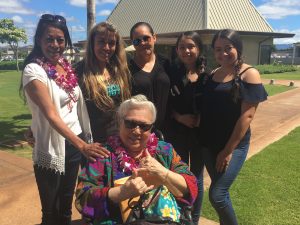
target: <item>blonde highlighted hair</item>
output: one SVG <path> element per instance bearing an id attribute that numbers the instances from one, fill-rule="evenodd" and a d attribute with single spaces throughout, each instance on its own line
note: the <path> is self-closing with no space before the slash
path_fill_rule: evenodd
<path id="1" fill-rule="evenodd" d="M 95 103 L 97 107 L 103 110 L 108 110 L 114 108 L 114 102 L 112 98 L 108 95 L 107 88 L 103 80 L 97 79 L 97 75 L 99 70 L 99 63 L 96 56 L 94 52 L 94 48 L 95 40 L 96 35 L 108 32 L 114 33 L 116 40 L 116 48 L 114 53 L 111 57 L 109 62 L 106 66 L 106 68 L 110 74 L 115 83 L 120 86 L 121 97 L 121 101 L 127 100 L 130 96 L 130 73 L 128 68 L 125 50 L 123 41 L 119 33 L 113 25 L 107 22 L 102 22 L 95 25 L 91 30 L 87 42 L 84 61 L 84 68 L 83 73 L 82 82 L 86 91 L 87 97 Z"/>

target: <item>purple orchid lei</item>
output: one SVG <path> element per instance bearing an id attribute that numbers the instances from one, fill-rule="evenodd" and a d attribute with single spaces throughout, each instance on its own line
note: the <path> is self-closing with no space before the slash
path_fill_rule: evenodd
<path id="1" fill-rule="evenodd" d="M 127 151 L 123 146 L 121 142 L 121 140 L 119 136 L 110 136 L 108 139 L 107 143 L 115 150 L 115 155 L 116 153 L 118 163 L 120 167 L 125 174 L 131 174 L 133 169 L 138 168 L 139 164 L 139 162 L 130 156 Z M 155 155 L 157 146 L 158 144 L 158 139 L 153 132 L 150 136 L 146 145 L 146 148 L 152 157 Z M 143 158 L 145 155 L 144 150 L 143 153 L 141 157 L 139 158 Z"/>
<path id="2" fill-rule="evenodd" d="M 67 60 L 63 58 L 58 59 L 58 64 L 60 64 L 66 72 L 66 74 L 59 74 L 56 69 L 56 66 L 47 61 L 44 57 L 40 57 L 42 58 L 36 58 L 34 61 L 42 67 L 46 72 L 49 78 L 54 80 L 58 86 L 64 90 L 68 95 L 70 99 L 71 100 L 69 105 L 68 105 L 70 112 L 72 108 L 71 101 L 75 102 L 78 100 L 74 91 L 74 89 L 78 84 L 78 80 L 71 66 Z"/>

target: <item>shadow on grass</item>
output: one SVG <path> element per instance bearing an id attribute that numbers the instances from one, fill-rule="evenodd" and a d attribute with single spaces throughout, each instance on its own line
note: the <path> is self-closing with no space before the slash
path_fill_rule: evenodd
<path id="1" fill-rule="evenodd" d="M 22 114 L 20 115 L 15 116 L 10 120 L 1 120 L 0 123 L 0 142 L 7 140 L 24 140 L 23 133 L 24 135 L 24 131 L 28 128 L 31 118 L 31 115 L 29 114 Z"/>
<path id="2" fill-rule="evenodd" d="M 19 115 L 12 117 L 14 120 L 31 120 L 32 117 L 31 114 L 22 114 L 20 115 Z"/>

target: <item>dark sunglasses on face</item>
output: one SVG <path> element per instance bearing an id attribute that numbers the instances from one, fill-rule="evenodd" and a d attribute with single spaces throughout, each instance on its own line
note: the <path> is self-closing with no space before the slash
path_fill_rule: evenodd
<path id="1" fill-rule="evenodd" d="M 57 15 L 48 14 L 44 14 L 41 16 L 41 20 L 49 21 L 51 22 L 55 22 L 63 24 L 66 24 L 66 20 L 63 16 Z"/>
<path id="2" fill-rule="evenodd" d="M 151 37 L 146 35 L 144 36 L 143 36 L 139 38 L 133 39 L 132 44 L 135 46 L 141 45 L 139 44 L 143 41 L 145 42 L 149 42 L 149 41 Z"/>
<path id="3" fill-rule="evenodd" d="M 127 129 L 136 129 L 138 127 L 143 131 L 145 132 L 151 129 L 153 125 L 154 124 L 149 124 L 145 123 L 132 120 L 130 120 L 124 119 L 124 124 Z"/>

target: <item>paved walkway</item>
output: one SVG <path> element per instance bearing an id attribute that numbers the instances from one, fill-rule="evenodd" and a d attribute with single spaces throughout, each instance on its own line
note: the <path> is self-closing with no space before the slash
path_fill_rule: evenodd
<path id="1" fill-rule="evenodd" d="M 32 164 L 31 160 L 26 159 L 1 151 L 0 152 L 0 224 L 9 225 L 31 225 L 39 223 L 41 214 L 38 193 L 32 169 Z M 265 102 L 261 104 L 258 109 L 254 120 L 251 127 L 253 133 L 248 158 L 252 156 L 270 144 L 287 134 L 296 127 L 300 125 L 300 87 L 293 90 L 271 97 Z M 80 225 L 80 216 L 77 210 L 73 209 L 73 221 L 72 225 Z M 216 225 L 218 223 L 201 218 L 200 225 Z M 209 179 L 206 175 L 205 180 L 205 185 L 209 186 Z"/>

